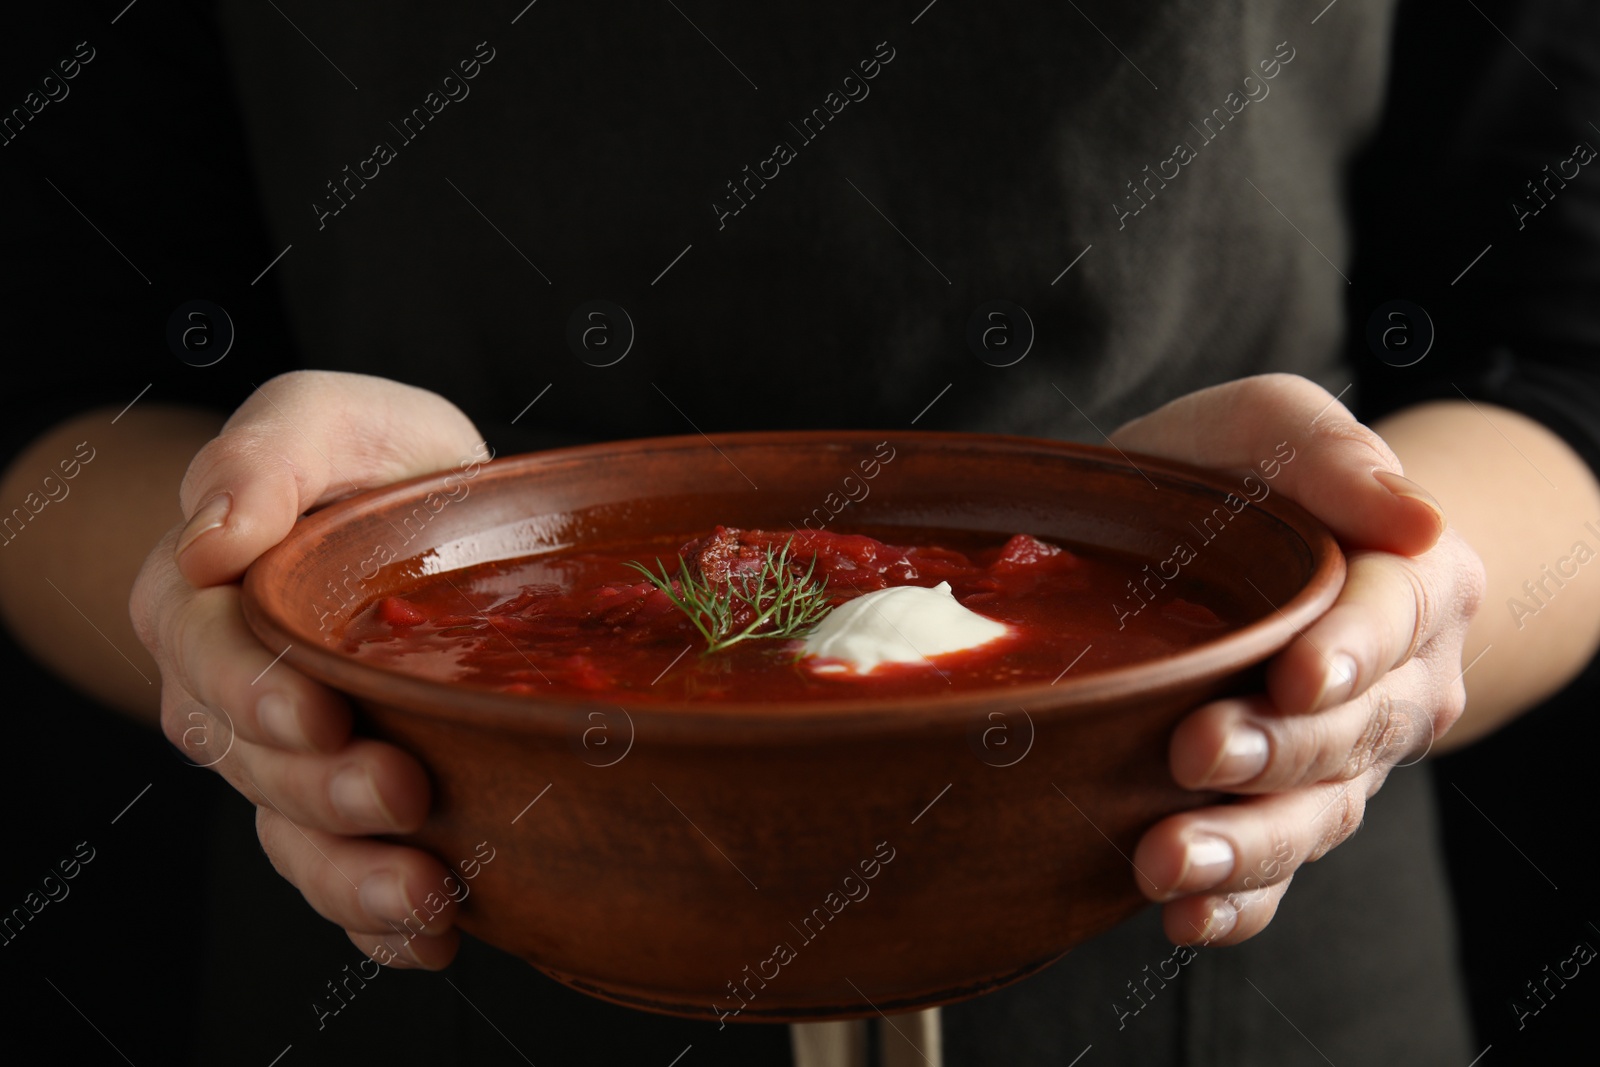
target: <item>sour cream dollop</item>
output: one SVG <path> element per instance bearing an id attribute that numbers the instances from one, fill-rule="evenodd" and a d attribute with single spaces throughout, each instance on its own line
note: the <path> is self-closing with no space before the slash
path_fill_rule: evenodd
<path id="1" fill-rule="evenodd" d="M 901 586 L 878 590 L 849 601 L 831 611 L 804 641 L 804 658 L 824 661 L 811 666 L 817 673 L 868 673 L 883 663 L 920 663 L 941 655 L 977 648 L 1011 632 L 1009 626 L 968 610 L 955 599 L 947 581 L 932 588 Z"/>

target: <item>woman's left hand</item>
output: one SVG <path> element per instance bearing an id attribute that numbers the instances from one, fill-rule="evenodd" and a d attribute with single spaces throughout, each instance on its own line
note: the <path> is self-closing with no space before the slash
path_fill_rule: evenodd
<path id="1" fill-rule="evenodd" d="M 1180 786 L 1242 795 L 1235 803 L 1191 810 L 1162 820 L 1144 834 L 1133 857 L 1141 890 L 1164 905 L 1164 931 L 1177 943 L 1234 944 L 1257 934 L 1270 922 L 1299 865 L 1325 856 L 1360 827 L 1367 799 L 1380 789 L 1392 767 L 1419 760 L 1462 713 L 1465 702 L 1462 655 L 1466 630 L 1483 594 L 1485 576 L 1478 555 L 1456 534 L 1429 493 L 1401 476 L 1401 464 L 1388 446 L 1325 390 L 1300 376 L 1265 375 L 1198 391 L 1121 427 L 1111 437 L 1118 448 L 1251 475 L 1319 518 L 1336 535 L 1349 561 L 1346 583 L 1334 606 L 1269 663 L 1265 694 L 1218 700 L 1197 708 L 1178 725 L 1170 744 L 1170 767 Z"/>

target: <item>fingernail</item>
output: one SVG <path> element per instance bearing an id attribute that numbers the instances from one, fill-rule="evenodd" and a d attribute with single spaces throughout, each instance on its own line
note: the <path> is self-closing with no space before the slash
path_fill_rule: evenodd
<path id="1" fill-rule="evenodd" d="M 1340 652 L 1329 658 L 1320 691 L 1313 705 L 1314 709 L 1320 709 L 1341 702 L 1353 691 L 1358 671 L 1358 667 L 1353 657 L 1347 653 Z"/>
<path id="2" fill-rule="evenodd" d="M 368 877 L 362 882 L 358 890 L 358 900 L 363 909 L 374 918 L 392 922 L 402 922 L 412 916 L 412 907 L 404 888 L 403 878 L 393 872 L 381 872 Z"/>
<path id="3" fill-rule="evenodd" d="M 1215 905 L 1201 932 L 1201 942 L 1209 943 L 1227 935 L 1236 925 L 1238 914 L 1235 908 L 1228 902 L 1222 901 Z"/>
<path id="4" fill-rule="evenodd" d="M 232 501 L 231 495 L 225 492 L 213 497 L 198 509 L 185 526 L 180 536 L 175 555 L 180 556 L 203 534 L 223 526 L 231 509 Z"/>
<path id="5" fill-rule="evenodd" d="M 1417 501 L 1428 507 L 1434 514 L 1438 529 L 1442 533 L 1447 525 L 1447 519 L 1439 503 L 1433 495 L 1415 482 L 1401 475 L 1381 469 L 1374 469 L 1373 476 L 1382 486 L 1398 497 Z"/>
<path id="6" fill-rule="evenodd" d="M 1190 838 L 1186 847 L 1184 871 L 1179 880 L 1179 889 L 1186 894 L 1211 888 L 1223 881 L 1232 873 L 1235 865 L 1235 855 L 1230 842 L 1216 835 L 1207 833 L 1195 833 Z"/>
<path id="7" fill-rule="evenodd" d="M 271 741 L 285 748 L 305 749 L 311 747 L 309 741 L 301 727 L 295 704 L 287 695 L 270 691 L 259 699 L 256 708 L 257 719 L 263 732 Z"/>
<path id="8" fill-rule="evenodd" d="M 387 829 L 397 828 L 397 824 L 383 803 L 369 774 L 360 766 L 351 766 L 337 773 L 330 783 L 330 797 L 334 807 L 342 816 L 356 824 Z"/>
<path id="9" fill-rule="evenodd" d="M 1226 740 L 1221 758 L 1206 781 L 1207 785 L 1217 787 L 1236 785 L 1252 780 L 1265 769 L 1271 751 L 1267 734 L 1259 728 L 1247 723 L 1240 723 L 1234 727 Z"/>

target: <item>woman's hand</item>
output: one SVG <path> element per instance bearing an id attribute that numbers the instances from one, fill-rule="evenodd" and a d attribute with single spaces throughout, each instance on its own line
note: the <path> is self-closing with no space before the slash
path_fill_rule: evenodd
<path id="1" fill-rule="evenodd" d="M 453 930 L 454 904 L 446 899 L 448 869 L 430 855 L 363 836 L 417 830 L 427 814 L 431 788 L 421 767 L 409 754 L 377 741 L 351 738 L 351 712 L 338 695 L 292 670 L 254 637 L 240 612 L 240 576 L 253 561 L 285 536 L 299 516 L 317 505 L 404 478 L 488 458 L 481 436 L 462 412 L 435 394 L 379 378 L 303 371 L 273 379 L 260 388 L 191 462 L 179 493 L 186 523 L 171 530 L 149 556 L 133 589 L 130 607 L 136 630 L 162 669 L 162 726 L 169 740 L 194 762 L 211 766 L 257 807 L 257 834 L 274 865 L 322 916 L 344 927 L 354 944 L 381 963 L 439 968 L 451 960 L 460 936 Z M 443 907 L 424 907 L 431 894 Z"/>
<path id="2" fill-rule="evenodd" d="M 1118 448 L 1256 476 L 1312 513 L 1333 531 L 1348 557 L 1348 579 L 1335 605 L 1268 665 L 1266 694 L 1214 701 L 1193 711 L 1175 730 L 1170 746 L 1170 768 L 1179 785 L 1244 795 L 1237 802 L 1167 817 L 1145 833 L 1133 856 L 1142 892 L 1164 906 L 1165 933 L 1177 943 L 1236 944 L 1269 924 L 1297 868 L 1326 854 L 1360 827 L 1367 799 L 1380 789 L 1392 767 L 1419 759 L 1463 712 L 1463 639 L 1484 592 L 1484 571 L 1477 555 L 1451 528 L 1431 495 L 1403 477 L 1395 453 L 1327 392 L 1304 378 L 1267 374 L 1192 393 L 1118 429 L 1111 437 Z"/>

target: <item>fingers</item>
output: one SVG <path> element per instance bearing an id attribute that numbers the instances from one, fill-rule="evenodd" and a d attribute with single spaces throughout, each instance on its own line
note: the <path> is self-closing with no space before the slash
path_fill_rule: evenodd
<path id="1" fill-rule="evenodd" d="M 177 702 L 164 701 L 164 709 L 181 711 L 181 729 L 189 730 L 189 698 L 212 709 L 224 709 L 227 722 L 242 741 L 292 750 L 333 752 L 344 744 L 351 732 L 351 713 L 341 697 L 293 670 L 260 644 L 242 618 L 238 586 L 220 586 L 197 591 L 188 585 L 171 561 L 171 536 L 152 555 L 135 590 L 132 608 L 137 627 L 163 667 L 164 689 L 176 687 Z M 171 732 L 176 723 L 163 719 L 170 740 L 181 748 L 187 747 Z"/>
<path id="2" fill-rule="evenodd" d="M 1388 767 L 1404 761 L 1409 753 L 1425 748 L 1442 728 L 1435 725 L 1436 711 L 1392 696 L 1389 685 L 1365 693 L 1354 700 L 1315 715 L 1289 718 L 1275 713 L 1270 701 L 1261 697 L 1229 698 L 1203 707 L 1184 720 L 1175 732 L 1168 756 L 1174 779 L 1186 788 L 1223 790 L 1244 794 L 1272 793 L 1317 783 L 1349 781 L 1375 767 Z M 1406 683 L 1421 681 L 1428 668 L 1410 664 L 1395 676 L 1395 689 L 1406 692 L 1418 687 Z M 1448 722 L 1459 713 L 1459 703 L 1448 709 Z"/>
<path id="3" fill-rule="evenodd" d="M 1270 924 L 1292 880 L 1291 876 L 1278 883 L 1242 893 L 1196 895 L 1171 902 L 1163 907 L 1163 926 L 1166 936 L 1175 943 L 1211 947 L 1238 944 L 1258 934 Z"/>
<path id="4" fill-rule="evenodd" d="M 325 918 L 345 928 L 354 942 L 379 961 L 434 968 L 446 965 L 456 950 L 459 935 L 451 928 L 460 902 L 467 894 L 466 885 L 434 857 L 417 850 L 370 840 L 346 838 L 295 825 L 271 809 L 258 807 L 257 828 L 262 845 L 277 872 L 301 890 L 307 902 Z M 387 946 L 393 961 L 373 953 L 378 945 Z"/>
<path id="5" fill-rule="evenodd" d="M 280 650 L 262 649 L 243 620 L 235 581 L 262 552 L 280 541 L 303 513 L 338 496 L 456 465 L 468 479 L 491 456 L 465 415 L 435 394 L 383 379 L 306 371 L 273 379 L 255 393 L 191 462 L 179 495 L 186 524 L 170 533 L 145 562 L 129 607 L 140 637 L 162 666 L 163 727 L 171 741 L 202 764 L 213 767 L 258 806 L 260 838 L 275 866 L 321 914 L 345 927 L 355 942 L 380 961 L 439 967 L 448 963 L 458 943 L 445 867 L 419 851 L 348 835 L 403 832 L 420 828 L 430 800 L 429 780 L 414 758 L 379 741 L 350 740 L 351 716 L 341 698 L 275 660 Z"/>
<path id="6" fill-rule="evenodd" d="M 1274 660 L 1268 670 L 1267 689 L 1278 709 L 1293 714 L 1324 709 L 1362 692 L 1398 665 L 1408 661 L 1443 632 L 1460 638 L 1482 600 L 1485 576 L 1479 559 L 1453 531 L 1421 557 L 1407 558 L 1385 553 L 1354 553 L 1349 556 L 1346 583 L 1336 604 Z M 1461 704 L 1465 695 L 1458 678 L 1449 703 Z"/>
<path id="7" fill-rule="evenodd" d="M 1434 559 L 1415 560 L 1386 553 L 1361 553 L 1351 556 L 1346 584 L 1337 604 L 1268 665 L 1267 697 L 1225 699 L 1199 708 L 1175 729 L 1168 756 L 1175 780 L 1186 787 L 1264 793 L 1334 778 L 1344 779 L 1385 758 L 1399 759 L 1411 744 L 1426 744 L 1436 727 L 1449 728 L 1464 707 L 1465 690 L 1460 676 L 1451 681 L 1435 677 L 1434 663 L 1421 664 L 1393 677 L 1406 691 L 1432 695 L 1428 707 L 1387 695 L 1371 688 L 1447 629 L 1459 642 L 1463 594 L 1445 557 L 1451 545 L 1429 550 Z"/>
<path id="8" fill-rule="evenodd" d="M 220 435 L 197 453 L 183 481 L 180 499 L 187 522 L 176 543 L 177 560 L 185 578 L 198 588 L 235 580 L 256 557 L 283 538 L 298 517 L 321 501 L 428 472 L 489 458 L 480 434 L 457 408 L 432 392 L 373 377 L 325 372 L 296 372 L 267 381 L 229 420 Z"/>
<path id="9" fill-rule="evenodd" d="M 1394 764 L 1444 734 L 1464 712 L 1466 695 L 1461 666 L 1461 649 L 1468 623 L 1482 597 L 1482 564 L 1452 530 L 1440 544 L 1418 559 L 1372 552 L 1352 555 L 1346 586 L 1337 604 L 1268 666 L 1267 697 L 1231 698 L 1204 705 L 1179 724 L 1168 749 L 1174 779 L 1188 788 L 1258 793 L 1353 777 L 1372 766 Z"/>
<path id="10" fill-rule="evenodd" d="M 389 744 L 358 738 L 334 754 L 290 753 L 237 741 L 229 754 L 214 765 L 242 795 L 301 826 L 344 835 L 411 832 L 420 828 L 426 817 L 432 791 L 424 770 L 414 758 Z"/>
<path id="11" fill-rule="evenodd" d="M 1174 733 L 1169 756 L 1174 778 L 1183 786 L 1247 794 L 1231 806 L 1200 809 L 1163 820 L 1145 834 L 1134 854 L 1142 892 L 1165 903 L 1167 935 L 1183 943 L 1234 944 L 1269 924 L 1294 870 L 1344 841 L 1360 824 L 1367 797 L 1380 788 L 1391 766 L 1450 727 L 1464 709 L 1461 652 L 1469 621 L 1483 596 L 1483 567 L 1424 490 L 1400 476 L 1399 462 L 1385 443 L 1318 386 L 1292 376 L 1268 375 L 1194 393 L 1116 431 L 1119 447 L 1182 459 L 1202 466 L 1248 470 L 1260 485 L 1245 481 L 1243 493 L 1259 501 L 1263 483 L 1303 506 L 1330 528 L 1347 552 L 1350 569 L 1339 602 L 1268 666 L 1266 696 L 1215 701 L 1188 716 Z"/>
<path id="12" fill-rule="evenodd" d="M 1249 798 L 1232 805 L 1198 809 L 1161 820 L 1144 835 L 1134 853 L 1141 891 L 1152 900 L 1167 902 L 1166 932 L 1177 941 L 1231 944 L 1253 935 L 1270 922 L 1285 884 L 1302 863 L 1316 861 L 1355 832 L 1362 822 L 1367 798 L 1381 786 L 1382 774 L 1370 773 L 1350 782 L 1328 783 L 1284 793 Z"/>
<path id="13" fill-rule="evenodd" d="M 421 968 L 438 971 L 449 964 L 458 950 L 460 937 L 459 932 L 452 928 L 437 937 L 417 938 L 396 933 L 381 936 L 346 931 L 352 943 L 366 955 L 383 965 L 399 968 Z"/>
<path id="14" fill-rule="evenodd" d="M 1401 465 L 1390 448 L 1331 395 L 1311 381 L 1294 375 L 1269 374 L 1227 383 L 1186 395 L 1118 429 L 1111 438 L 1120 448 L 1174 458 L 1205 467 L 1250 471 L 1323 521 L 1343 543 L 1411 555 L 1428 550 L 1447 525 L 1440 507 L 1425 490 L 1400 476 Z"/>

